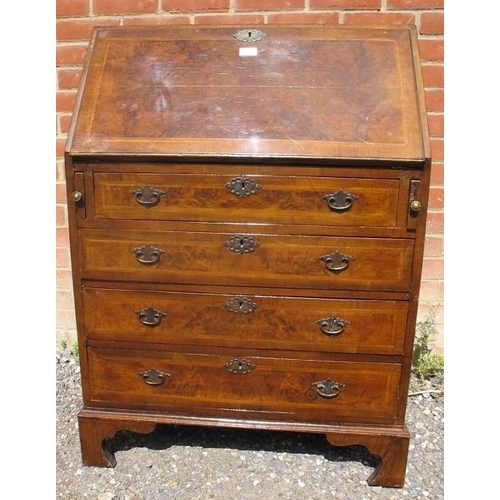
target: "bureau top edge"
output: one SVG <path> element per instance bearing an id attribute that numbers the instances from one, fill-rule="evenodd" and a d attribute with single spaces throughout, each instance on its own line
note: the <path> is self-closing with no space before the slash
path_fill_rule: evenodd
<path id="1" fill-rule="evenodd" d="M 392 162 L 421 163 L 430 160 L 430 152 L 423 86 L 415 27 L 401 26 L 360 27 L 336 26 L 260 25 L 255 27 L 241 26 L 211 26 L 94 28 L 89 46 L 66 145 L 69 156 L 127 156 L 140 155 L 165 159 L 259 161 L 263 159 L 291 162 Z"/>

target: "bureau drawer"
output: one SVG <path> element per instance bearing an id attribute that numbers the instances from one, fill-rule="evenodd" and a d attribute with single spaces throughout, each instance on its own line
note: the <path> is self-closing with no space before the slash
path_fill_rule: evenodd
<path id="1" fill-rule="evenodd" d="M 204 174 L 103 173 L 97 172 L 94 177 L 95 217 L 106 219 L 159 220 L 184 221 L 277 223 L 346 226 L 361 226 L 395 228 L 398 223 L 398 206 L 400 183 L 399 179 L 381 179 L 320 177 Z"/>
<path id="2" fill-rule="evenodd" d="M 223 233 L 166 231 L 159 232 L 133 231 L 114 231 L 85 229 L 80 232 L 82 267 L 84 278 L 126 280 L 146 282 L 160 282 L 250 286 L 277 286 L 289 288 L 406 291 L 410 288 L 412 272 L 413 240 L 407 239 L 315 237 L 314 236 L 244 235 Z"/>
<path id="3" fill-rule="evenodd" d="M 403 349 L 408 305 L 405 301 L 345 300 L 249 295 L 209 294 L 199 293 L 126 291 L 84 287 L 83 295 L 86 332 L 89 339 L 112 341 L 128 341 L 161 344 L 174 344 L 277 349 L 282 350 L 385 354 L 403 354 Z"/>
<path id="4" fill-rule="evenodd" d="M 394 423 L 397 406 L 401 365 L 393 363 L 378 363 L 335 361 L 318 361 L 281 357 L 265 357 L 250 351 L 240 352 L 235 356 L 230 355 L 159 351 L 131 351 L 110 349 L 88 348 L 91 403 L 98 406 L 138 409 L 169 409 L 176 412 L 202 415 L 215 413 L 222 416 L 254 417 L 258 415 L 271 419 L 325 422 L 344 421 Z"/>

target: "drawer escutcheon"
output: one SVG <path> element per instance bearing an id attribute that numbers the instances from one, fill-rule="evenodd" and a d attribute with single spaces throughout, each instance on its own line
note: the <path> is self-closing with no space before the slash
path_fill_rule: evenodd
<path id="1" fill-rule="evenodd" d="M 243 254 L 252 252 L 261 244 L 255 240 L 250 236 L 246 235 L 236 235 L 225 242 L 225 246 L 231 251 L 239 254 Z"/>
<path id="2" fill-rule="evenodd" d="M 230 192 L 235 195 L 239 197 L 247 197 L 256 193 L 262 188 L 257 182 L 250 178 L 246 177 L 237 177 L 232 179 L 225 184 L 225 188 Z"/>
<path id="3" fill-rule="evenodd" d="M 247 360 L 241 359 L 232 359 L 223 366 L 230 372 L 236 374 L 247 374 L 253 371 L 257 366 Z"/>
<path id="4" fill-rule="evenodd" d="M 232 297 L 225 305 L 226 309 L 231 312 L 236 313 L 241 313 L 246 314 L 254 312 L 258 305 L 248 297 L 240 296 Z"/>
<path id="5" fill-rule="evenodd" d="M 233 37 L 237 40 L 241 42 L 256 42 L 261 40 L 267 35 L 260 30 L 256 29 L 243 29 L 233 34 Z"/>

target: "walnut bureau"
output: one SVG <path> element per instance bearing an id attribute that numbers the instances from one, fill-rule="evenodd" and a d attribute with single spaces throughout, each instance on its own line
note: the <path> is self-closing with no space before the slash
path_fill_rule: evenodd
<path id="1" fill-rule="evenodd" d="M 65 157 L 73 276 L 84 404 L 78 415 L 83 464 L 114 467 L 116 461 L 105 442 L 119 430 L 150 433 L 157 424 L 180 424 L 323 433 L 332 445 L 363 445 L 382 460 L 368 481 L 371 485 L 396 486 L 404 485 L 409 439 L 405 417 L 423 254 L 430 170 L 430 152 L 417 38 L 414 26 L 266 26 L 212 26 L 95 28 L 92 34 L 67 141 Z"/>

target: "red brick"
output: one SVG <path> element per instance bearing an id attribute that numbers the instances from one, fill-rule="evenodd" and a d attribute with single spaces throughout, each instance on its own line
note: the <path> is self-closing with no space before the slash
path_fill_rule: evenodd
<path id="1" fill-rule="evenodd" d="M 431 65 L 422 65 L 422 70 L 425 87 L 444 87 L 444 65 L 440 64 L 433 64 Z"/>
<path id="2" fill-rule="evenodd" d="M 62 329 L 68 330 L 69 329 L 74 329 L 76 326 L 75 314 L 74 310 L 58 309 L 56 315 L 56 327 Z"/>
<path id="3" fill-rule="evenodd" d="M 56 66 L 71 65 L 82 65 L 84 61 L 87 50 L 88 44 L 82 45 L 58 45 L 56 48 Z"/>
<path id="4" fill-rule="evenodd" d="M 440 185 L 444 185 L 444 163 L 440 162 L 437 162 L 433 161 L 431 167 L 431 185 L 435 186 Z"/>
<path id="5" fill-rule="evenodd" d="M 444 137 L 444 114 L 429 114 L 427 118 L 428 118 L 428 123 L 429 127 L 430 135 L 434 137 Z"/>
<path id="6" fill-rule="evenodd" d="M 425 257 L 443 257 L 444 251 L 444 238 L 439 236 L 426 236 L 425 242 L 424 253 Z"/>
<path id="7" fill-rule="evenodd" d="M 422 34 L 444 34 L 444 12 L 423 12 L 420 17 L 420 25 L 419 32 Z"/>
<path id="8" fill-rule="evenodd" d="M 59 203 L 67 203 L 66 188 L 65 182 L 59 182 L 57 183 L 56 184 L 56 202 Z"/>
<path id="9" fill-rule="evenodd" d="M 69 248 L 60 247 L 56 249 L 56 268 L 59 269 L 69 269 L 70 267 L 70 257 Z"/>
<path id="10" fill-rule="evenodd" d="M 268 24 L 277 24 L 281 23 L 288 24 L 339 24 L 339 14 L 335 12 L 314 13 L 302 12 L 291 12 L 287 13 L 272 13 L 268 15 Z"/>
<path id="11" fill-rule="evenodd" d="M 233 0 L 233 6 L 234 10 L 283 10 L 304 9 L 305 5 L 305 0 Z"/>
<path id="12" fill-rule="evenodd" d="M 343 19 L 344 24 L 364 24 L 368 25 L 385 24 L 403 24 L 410 25 L 415 23 L 415 19 L 412 14 L 380 12 L 360 12 L 352 13 L 348 12 L 344 14 Z"/>
<path id="13" fill-rule="evenodd" d="M 434 280 L 422 280 L 420 287 L 420 292 L 419 296 L 421 301 L 434 302 L 444 302 L 444 297 L 443 282 Z"/>
<path id="14" fill-rule="evenodd" d="M 56 290 L 56 302 L 57 308 L 62 309 L 66 309 L 71 310 L 74 306 L 73 296 L 71 290 Z"/>
<path id="15" fill-rule="evenodd" d="M 56 228 L 56 246 L 63 247 L 68 247 L 69 245 L 69 233 L 68 228 Z"/>
<path id="16" fill-rule="evenodd" d="M 158 4 L 157 0 L 93 0 L 93 14 L 113 14 L 146 13 L 153 13 L 157 12 Z"/>
<path id="17" fill-rule="evenodd" d="M 357 0 L 310 0 L 310 9 L 334 9 L 357 10 L 367 9 L 376 10 L 381 8 L 381 0 L 363 0 L 365 1 Z"/>
<path id="18" fill-rule="evenodd" d="M 429 195 L 429 209 L 443 209 L 444 205 L 444 189 L 441 187 L 431 187 Z"/>
<path id="19" fill-rule="evenodd" d="M 435 138 L 431 138 L 431 157 L 435 160 L 444 160 L 444 140 L 442 139 Z"/>
<path id="20" fill-rule="evenodd" d="M 81 75 L 81 69 L 77 68 L 60 68 L 57 70 L 58 82 L 58 87 L 63 90 L 68 89 L 74 89 L 78 88 L 79 83 Z"/>
<path id="21" fill-rule="evenodd" d="M 191 23 L 189 16 L 185 15 L 177 15 L 166 14 L 162 15 L 159 15 L 144 17 L 127 16 L 123 18 L 123 26 L 145 26 L 168 25 L 179 25 L 183 24 L 187 25 Z"/>
<path id="22" fill-rule="evenodd" d="M 56 39 L 60 41 L 72 41 L 89 40 L 93 28 L 97 26 L 119 26 L 119 18 L 100 18 L 96 17 L 91 19 L 80 19 L 76 20 L 72 19 L 62 20 L 57 21 L 56 26 Z"/>
<path id="23" fill-rule="evenodd" d="M 387 9 L 409 9 L 413 10 L 426 9 L 435 9 L 444 8 L 444 0 L 387 0 Z"/>
<path id="24" fill-rule="evenodd" d="M 423 260 L 422 273 L 422 279 L 444 279 L 444 260 L 439 258 L 428 258 Z"/>
<path id="25" fill-rule="evenodd" d="M 68 115 L 61 115 L 59 116 L 60 130 L 61 133 L 66 134 L 68 133 L 72 115 L 70 114 L 66 114 Z"/>
<path id="26" fill-rule="evenodd" d="M 67 227 L 67 225 L 66 210 L 64 205 L 56 205 L 56 226 L 59 227 Z"/>
<path id="27" fill-rule="evenodd" d="M 56 91 L 56 112 L 72 112 L 76 98 L 77 90 L 71 91 Z"/>
<path id="28" fill-rule="evenodd" d="M 89 14 L 89 0 L 56 0 L 56 17 L 63 17 L 86 16 Z"/>
<path id="29" fill-rule="evenodd" d="M 253 25 L 264 24 L 265 20 L 264 16 L 260 14 L 219 14 L 221 15 L 213 14 L 214 15 L 209 14 L 205 15 L 196 15 L 194 18 L 194 24 L 206 24 L 221 25 L 236 24 Z"/>
<path id="30" fill-rule="evenodd" d="M 420 55 L 423 60 L 434 61 L 444 61 L 444 40 L 440 39 L 420 39 L 419 42 Z"/>
<path id="31" fill-rule="evenodd" d="M 228 11 L 230 7 L 230 0 L 162 0 L 161 7 L 163 11 L 172 12 L 185 12 L 189 13 L 193 12 L 214 11 Z"/>
<path id="32" fill-rule="evenodd" d="M 425 90 L 425 97 L 426 107 L 428 112 L 444 112 L 444 90 L 439 89 L 437 90 Z"/>
<path id="33" fill-rule="evenodd" d="M 64 180 L 64 164 L 62 160 L 58 160 L 60 161 L 56 161 L 56 180 Z"/>
<path id="34" fill-rule="evenodd" d="M 65 147 L 66 142 L 66 138 L 59 138 L 57 139 L 56 140 L 56 157 L 64 157 Z"/>
<path id="35" fill-rule="evenodd" d="M 428 234 L 443 234 L 444 230 L 444 213 L 432 212 L 427 213 L 426 232 Z"/>
<path id="36" fill-rule="evenodd" d="M 56 287 L 59 289 L 69 288 L 72 287 L 72 274 L 70 270 L 64 269 L 56 269 Z"/>

